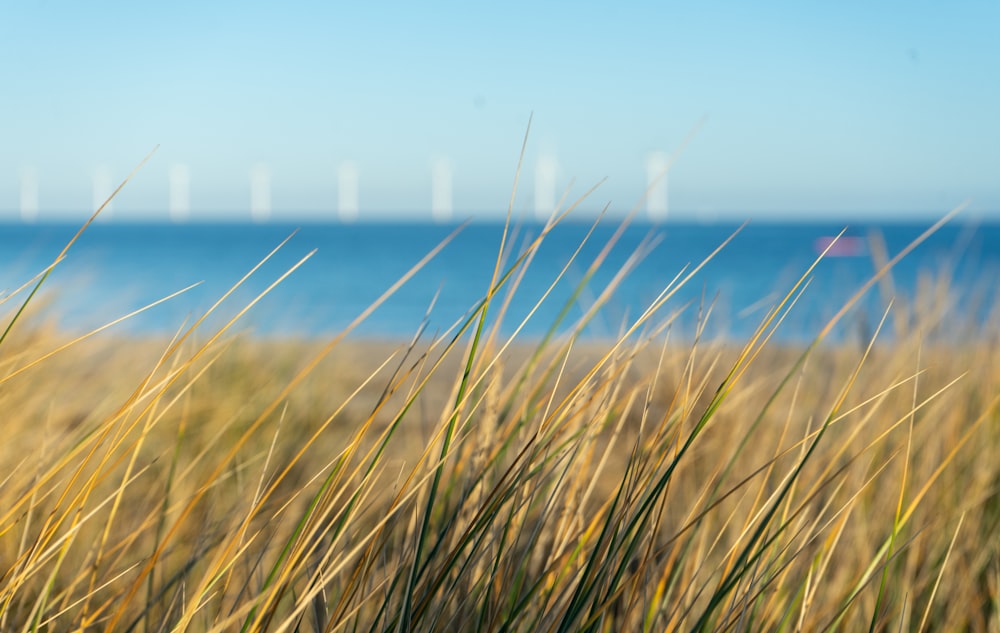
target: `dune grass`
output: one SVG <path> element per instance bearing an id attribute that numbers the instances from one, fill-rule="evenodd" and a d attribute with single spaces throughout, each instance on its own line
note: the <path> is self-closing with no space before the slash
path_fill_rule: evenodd
<path id="1" fill-rule="evenodd" d="M 522 247 L 500 244 L 493 281 L 469 316 L 438 337 L 420 331 L 406 344 L 361 342 L 344 334 L 328 342 L 256 340 L 240 334 L 238 317 L 250 306 L 213 305 L 234 318 L 216 331 L 195 320 L 168 340 L 101 334 L 70 340 L 25 309 L 37 285 L 4 298 L 10 326 L 0 342 L 0 396 L 5 414 L 0 466 L 0 631 L 325 631 L 1000 630 L 1000 558 L 997 553 L 1000 362 L 996 330 L 954 328 L 935 297 L 886 307 L 894 334 L 853 344 L 824 344 L 823 339 L 852 306 L 845 306 L 811 346 L 789 347 L 768 340 L 808 285 L 808 269 L 744 345 L 674 335 L 671 325 L 679 309 L 698 310 L 704 324 L 713 306 L 674 306 L 670 296 L 697 273 L 698 263 L 667 282 L 662 295 L 609 341 L 583 338 L 585 325 L 643 253 L 641 248 L 579 322 L 558 321 L 540 341 L 502 335 L 505 307 L 523 275 L 562 275 L 530 268 L 545 232 Z M 581 289 L 613 244 L 586 266 Z M 892 262 L 886 261 L 877 283 L 888 289 Z"/>

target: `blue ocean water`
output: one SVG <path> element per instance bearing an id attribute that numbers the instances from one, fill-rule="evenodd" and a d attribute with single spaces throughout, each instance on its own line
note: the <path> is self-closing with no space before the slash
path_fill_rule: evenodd
<path id="1" fill-rule="evenodd" d="M 209 323 L 215 326 L 234 314 L 310 251 L 316 253 L 258 303 L 237 326 L 264 335 L 325 336 L 339 332 L 458 226 L 439 224 L 122 224 L 108 222 L 91 225 L 45 282 L 42 302 L 62 327 L 75 332 L 95 327 L 199 281 L 197 287 L 116 327 L 133 332 L 171 332 L 200 315 L 285 238 L 289 241 L 223 305 Z M 626 227 L 595 274 L 585 280 L 586 271 L 620 228 L 615 221 L 603 221 L 585 242 L 590 224 L 569 222 L 559 225 L 547 236 L 512 298 L 501 329 L 511 333 L 531 311 L 583 242 L 583 247 L 558 284 L 522 328 L 522 337 L 544 335 L 568 305 L 562 331 L 579 319 L 644 242 L 652 246 L 584 330 L 589 337 L 611 336 L 644 311 L 678 274 L 699 264 L 740 227 L 735 224 L 633 224 Z M 845 227 L 837 224 L 762 223 L 750 223 L 665 304 L 654 323 L 678 312 L 673 330 L 691 337 L 704 307 L 713 304 L 706 335 L 736 339 L 746 336 L 816 258 L 825 243 Z M 447 330 L 486 294 L 504 229 L 501 224 L 475 223 L 464 226 L 447 246 L 354 331 L 360 336 L 404 338 L 414 334 L 433 301 L 427 329 L 432 333 Z M 916 294 L 922 278 L 950 278 L 956 319 L 986 325 L 1000 278 L 1000 224 L 950 224 L 938 231 L 893 269 L 894 294 L 908 300 Z M 809 340 L 876 270 L 870 251 L 872 235 L 883 241 L 890 258 L 924 231 L 928 223 L 850 226 L 846 238 L 815 268 L 810 285 L 777 335 L 785 340 Z M 51 263 L 79 226 L 66 224 L 0 225 L 0 289 L 5 297 Z M 875 289 L 838 332 L 841 337 L 877 322 L 886 298 Z M 518 224 L 510 242 L 514 255 L 543 230 L 541 224 Z M 10 312 L 27 294 L 23 291 L 0 306 Z"/>

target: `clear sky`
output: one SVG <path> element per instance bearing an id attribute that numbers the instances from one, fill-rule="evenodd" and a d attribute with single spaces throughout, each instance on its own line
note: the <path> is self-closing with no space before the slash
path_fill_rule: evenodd
<path id="1" fill-rule="evenodd" d="M 532 211 L 536 173 L 577 194 L 607 176 L 588 209 L 606 204 L 623 214 L 638 202 L 646 187 L 646 165 L 657 152 L 675 155 L 692 129 L 705 122 L 670 167 L 669 208 L 673 217 L 735 217 L 803 214 L 810 217 L 939 215 L 968 198 L 977 214 L 1000 216 L 1000 2 L 520 2 L 146 2 L 11 0 L 0 3 L 0 214 L 15 218 L 25 203 L 42 218 L 89 211 L 98 190 L 117 182 L 157 144 L 160 150 L 115 203 L 112 218 L 167 217 L 172 177 L 190 217 L 316 217 L 353 204 L 362 218 L 407 213 L 429 217 L 433 204 L 462 218 L 502 212 L 506 207 L 528 115 L 534 115 L 517 210 Z M 452 188 L 451 197 L 432 192 L 432 180 Z"/>

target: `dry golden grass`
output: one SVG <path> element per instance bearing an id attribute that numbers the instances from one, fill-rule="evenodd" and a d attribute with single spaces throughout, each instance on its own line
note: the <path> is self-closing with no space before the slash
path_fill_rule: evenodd
<path id="1" fill-rule="evenodd" d="M 560 334 L 529 342 L 500 335 L 506 297 L 524 274 L 562 275 L 529 268 L 537 241 L 518 254 L 501 245 L 492 283 L 472 315 L 439 338 L 416 337 L 409 343 L 265 341 L 242 337 L 232 323 L 215 332 L 196 322 L 170 340 L 99 334 L 70 341 L 27 311 L 38 282 L 3 300 L 11 326 L 0 338 L 0 398 L 4 406 L 4 440 L 0 454 L 0 631 L 321 631 L 1000 630 L 1000 560 L 995 537 L 1000 516 L 998 331 L 962 323 L 941 306 L 942 285 L 929 284 L 912 305 L 895 304 L 893 336 L 833 346 L 821 341 L 846 313 L 838 313 L 810 347 L 787 348 L 768 342 L 802 288 L 793 286 L 744 346 L 672 336 L 670 294 L 690 277 L 681 276 L 616 339 L 590 342 L 578 336 L 588 321 L 552 324 Z M 886 299 L 892 294 L 887 260 L 881 280 Z"/>
<path id="2" fill-rule="evenodd" d="M 530 262 L 530 246 L 521 259 L 501 265 L 478 313 L 439 339 L 402 343 L 357 341 L 266 341 L 195 327 L 172 340 L 103 334 L 74 342 L 25 312 L 0 345 L 0 397 L 5 415 L 0 465 L 0 630 L 154 631 L 501 630 L 1000 630 L 1000 560 L 995 537 L 1000 519 L 999 333 L 987 328 L 952 329 L 931 284 L 919 301 L 888 313 L 897 328 L 891 340 L 795 348 L 766 341 L 790 302 L 777 308 L 745 347 L 671 336 L 669 302 L 641 318 L 617 340 L 579 339 L 580 324 L 539 342 L 504 339 L 497 328 L 505 297 Z"/>

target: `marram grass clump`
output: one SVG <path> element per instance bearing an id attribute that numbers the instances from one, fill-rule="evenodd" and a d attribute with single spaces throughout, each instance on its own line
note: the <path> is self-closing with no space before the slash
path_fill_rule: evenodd
<path id="1" fill-rule="evenodd" d="M 575 323 L 554 322 L 551 336 L 529 342 L 500 334 L 506 300 L 524 274 L 561 276 L 561 272 L 530 269 L 531 257 L 547 231 L 518 253 L 501 244 L 493 281 L 470 316 L 437 338 L 419 334 L 404 344 L 362 342 L 341 336 L 326 343 L 260 340 L 238 334 L 238 305 L 226 327 L 209 331 L 200 320 L 166 340 L 101 333 L 71 340 L 24 310 L 36 285 L 4 298 L 10 326 L 0 342 L 0 397 L 4 405 L 4 438 L 0 455 L 0 631 L 643 631 L 1000 630 L 1000 561 L 996 537 L 999 522 L 1000 354 L 994 331 L 982 330 L 942 344 L 921 334 L 948 327 L 947 314 L 912 311 L 884 342 L 879 327 L 865 344 L 821 344 L 848 307 L 808 346 L 789 348 L 768 342 L 805 287 L 808 270 L 743 346 L 672 336 L 672 294 L 700 268 L 685 271 L 614 339 L 596 342 L 580 335 L 593 311 Z M 608 250 L 588 265 L 583 287 Z M 593 306 L 596 311 L 615 289 L 612 284 Z"/>

